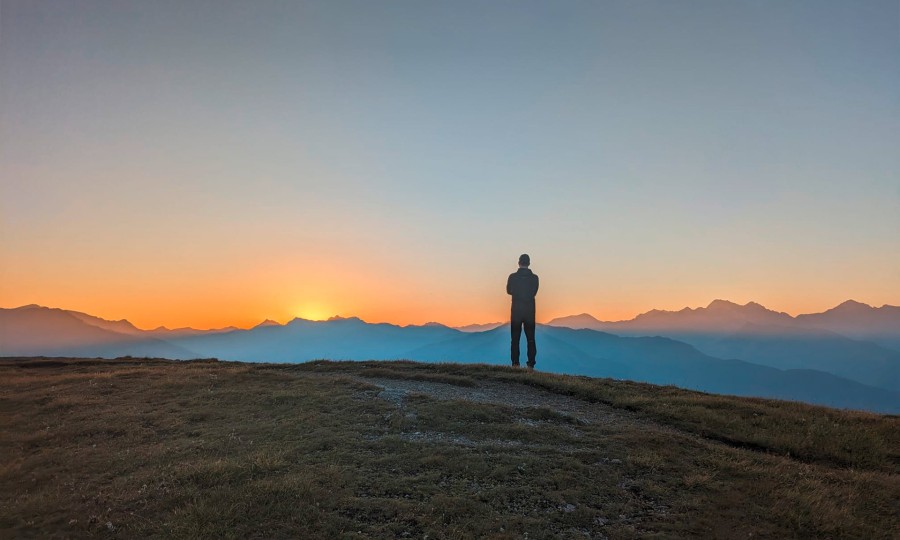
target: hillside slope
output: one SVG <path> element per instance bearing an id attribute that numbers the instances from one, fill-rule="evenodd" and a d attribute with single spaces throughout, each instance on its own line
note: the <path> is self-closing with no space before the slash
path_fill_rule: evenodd
<path id="1" fill-rule="evenodd" d="M 278 364 L 120 360 L 0 360 L 0 392 L 5 424 L 0 450 L 9 459 L 0 471 L 0 536 L 247 537 L 451 538 L 644 537 L 847 537 L 888 538 L 900 525 L 894 504 L 900 495 L 900 418 L 767 400 L 726 397 L 636 383 L 534 373 L 493 366 L 382 362 Z"/>

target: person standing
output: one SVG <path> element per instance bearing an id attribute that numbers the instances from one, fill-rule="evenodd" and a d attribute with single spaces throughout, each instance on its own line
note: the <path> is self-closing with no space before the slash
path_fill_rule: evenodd
<path id="1" fill-rule="evenodd" d="M 529 269 L 530 263 L 530 258 L 528 254 L 522 254 L 518 261 L 519 270 L 509 275 L 507 283 L 507 293 L 512 296 L 511 313 L 511 360 L 513 366 L 519 366 L 520 347 L 519 346 L 523 326 L 527 343 L 527 365 L 529 369 L 534 369 L 536 358 L 535 325 L 535 297 L 538 291 L 540 278 Z"/>

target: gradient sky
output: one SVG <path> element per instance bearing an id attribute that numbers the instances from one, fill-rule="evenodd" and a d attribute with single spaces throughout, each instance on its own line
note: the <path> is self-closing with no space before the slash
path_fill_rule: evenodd
<path id="1" fill-rule="evenodd" d="M 538 320 L 587 311 L 603 319 L 629 318 L 647 309 L 704 305 L 714 298 L 756 302 L 791 313 L 821 311 L 849 298 L 876 305 L 900 303 L 900 5 L 891 1 L 421 2 L 70 1 L 0 0 L 0 307 L 37 303 L 130 320 L 139 326 L 249 326 L 261 320 L 357 315 L 368 321 L 463 324 L 507 319 L 505 280 L 521 252 L 529 252 L 541 281 Z"/>

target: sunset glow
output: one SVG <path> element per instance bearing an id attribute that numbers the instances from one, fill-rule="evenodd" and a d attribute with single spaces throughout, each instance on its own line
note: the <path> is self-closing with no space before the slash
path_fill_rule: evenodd
<path id="1" fill-rule="evenodd" d="M 175 18 L 156 2 L 124 2 L 115 9 L 95 2 L 47 2 L 3 1 L 0 30 L 0 307 L 40 304 L 130 321 L 140 327 L 250 327 L 263 321 L 357 316 L 370 322 L 467 324 L 507 320 L 510 303 L 503 286 L 520 253 L 529 253 L 542 284 L 536 302 L 538 321 L 585 312 L 606 320 L 627 319 L 647 310 L 702 306 L 717 298 L 760 304 L 793 314 L 822 311 L 850 298 L 873 305 L 900 304 L 900 163 L 897 152 L 900 117 L 896 2 L 872 2 L 856 11 L 851 3 L 789 2 L 757 10 L 753 3 L 711 4 L 690 16 L 673 3 L 531 4 L 514 13 L 490 2 L 459 5 L 320 2 L 270 5 L 249 11 L 239 3 L 212 10 L 187 2 Z"/>
<path id="2" fill-rule="evenodd" d="M 323 321 L 335 316 L 333 311 L 320 305 L 312 304 L 308 304 L 294 311 L 297 317 L 308 320 L 317 321 Z"/>

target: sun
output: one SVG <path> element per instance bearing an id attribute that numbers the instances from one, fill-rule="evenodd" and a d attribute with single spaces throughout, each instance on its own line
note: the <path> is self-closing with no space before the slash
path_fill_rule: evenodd
<path id="1" fill-rule="evenodd" d="M 295 316 L 303 319 L 317 321 L 322 321 L 326 320 L 333 315 L 334 312 L 326 306 L 315 303 L 306 303 L 294 310 Z"/>

